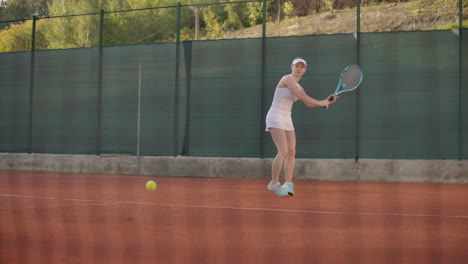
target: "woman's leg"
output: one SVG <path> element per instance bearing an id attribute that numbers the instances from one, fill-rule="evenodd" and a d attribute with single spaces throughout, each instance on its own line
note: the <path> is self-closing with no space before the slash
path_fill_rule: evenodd
<path id="1" fill-rule="evenodd" d="M 279 176 L 285 160 L 288 150 L 288 143 L 286 133 L 286 131 L 281 129 L 271 128 L 270 129 L 270 133 L 272 137 L 274 143 L 277 149 L 277 154 L 274 159 L 272 165 L 272 182 L 275 183 L 279 182 Z"/>
<path id="2" fill-rule="evenodd" d="M 285 170 L 285 174 L 286 182 L 292 182 L 293 175 L 295 166 L 296 144 L 296 140 L 295 131 L 285 131 L 287 142 L 287 148 L 286 161 L 284 166 Z"/>

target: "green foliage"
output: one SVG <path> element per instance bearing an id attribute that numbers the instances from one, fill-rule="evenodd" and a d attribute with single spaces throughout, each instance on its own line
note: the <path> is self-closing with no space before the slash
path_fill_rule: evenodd
<path id="1" fill-rule="evenodd" d="M 249 20 L 251 25 L 262 24 L 263 22 L 263 15 L 262 10 L 263 8 L 262 3 L 248 3 L 249 15 Z"/>
<path id="2" fill-rule="evenodd" d="M 326 10 L 332 12 L 334 9 L 334 0 L 323 0 L 325 7 Z"/>
<path id="3" fill-rule="evenodd" d="M 292 2 L 287 1 L 287 2 L 284 3 L 283 7 L 283 11 L 286 17 L 292 17 L 292 16 L 294 12 L 294 6 Z"/>
<path id="4" fill-rule="evenodd" d="M 26 23 L 14 24 L 4 30 L 0 31 L 0 52 L 5 52 L 20 51 L 31 50 L 31 28 L 32 22 L 28 20 Z"/>
<path id="5" fill-rule="evenodd" d="M 201 17 L 206 25 L 203 31 L 205 34 L 211 38 L 217 38 L 222 36 L 224 31 L 223 26 L 224 21 L 227 19 L 227 13 L 221 5 L 213 5 L 215 6 L 201 7 Z"/>
<path id="6" fill-rule="evenodd" d="M 2 15 L 1 20 L 15 20 L 26 19 L 30 18 L 34 15 L 39 16 L 44 16 L 48 14 L 48 8 L 47 4 L 53 1 L 51 0 L 7 0 L 7 7 L 2 11 Z"/>
<path id="7" fill-rule="evenodd" d="M 24 51 L 31 50 L 32 34 L 32 20 L 28 20 L 21 23 L 12 24 L 8 27 L 0 31 L 0 52 L 7 52 Z M 41 43 L 36 45 L 36 49 L 43 49 L 47 46 L 47 42 L 44 36 L 40 32 L 36 32 L 36 43 Z M 42 28 L 44 24 L 37 20 L 36 28 Z"/>
<path id="8" fill-rule="evenodd" d="M 27 19 L 31 19 L 34 15 L 39 16 L 44 16 L 48 15 L 48 9 L 47 4 L 53 0 L 7 0 L 7 7 L 3 9 L 0 9 L 0 20 L 5 21 Z M 14 23 L 0 23 L 0 30 L 8 27 Z"/>
<path id="9" fill-rule="evenodd" d="M 176 8 L 151 9 L 125 12 L 110 12 L 112 11 L 137 9 L 166 6 L 173 6 L 180 2 L 184 5 L 231 1 L 211 0 L 193 0 L 189 1 L 171 0 L 8 0 L 8 7 L 1 12 L 3 20 L 9 19 L 30 18 L 34 14 L 39 15 L 36 30 L 36 49 L 56 49 L 98 46 L 99 42 L 100 14 L 55 18 L 47 18 L 43 16 L 59 16 L 79 14 L 99 13 L 101 9 L 105 10 L 104 23 L 104 45 L 119 45 L 176 41 Z M 262 10 L 262 2 L 247 2 L 204 6 L 199 6 L 200 14 L 200 39 L 214 39 L 223 38 L 228 31 L 237 30 L 251 27 L 262 23 L 263 19 Z M 306 15 L 312 12 L 328 11 L 355 6 L 356 2 L 352 0 L 319 0 L 315 1 L 305 0 L 272 0 L 268 5 L 269 21 L 278 21 L 285 17 L 297 17 Z M 31 42 L 31 21 L 23 23 L 0 23 L 0 51 L 30 50 Z M 456 8 L 459 0 L 414 0 L 409 3 L 414 9 L 414 15 L 419 18 L 427 12 L 442 12 L 448 8 Z M 184 6 L 181 10 L 181 41 L 195 39 L 195 7 Z M 403 0 L 360 0 L 365 5 L 405 1 Z M 463 5 L 468 9 L 468 0 L 463 0 Z M 450 24 L 446 28 L 452 28 L 457 26 Z"/>
<path id="10" fill-rule="evenodd" d="M 176 32 L 176 8 L 170 9 L 159 9 L 134 12 L 114 13 L 106 14 L 104 23 L 105 25 L 104 44 L 109 45 L 151 43 L 167 41 L 174 41 Z"/>
<path id="11" fill-rule="evenodd" d="M 98 42 L 99 32 L 99 15 L 94 15 L 92 16 L 89 15 L 85 16 L 79 16 L 59 18 L 45 19 L 45 26 L 40 30 L 47 40 L 49 44 L 47 48 L 52 49 L 87 47 L 96 46 Z M 49 11 L 52 16 L 79 14 L 95 12 L 99 7 L 99 1 L 58 0 L 54 0 L 49 7 Z"/>
<path id="12" fill-rule="evenodd" d="M 156 9 L 111 13 L 105 13 L 104 18 L 104 37 L 103 41 L 104 45 L 117 45 L 141 43 L 151 43 L 163 41 L 173 41 L 175 38 L 175 8 L 169 9 Z M 98 45 L 99 39 L 100 15 L 89 15 L 83 16 L 49 19 L 47 32 L 43 32 L 49 40 L 49 49 L 61 48 L 89 47 Z M 156 1 L 116 0 L 101 1 L 95 0 L 82 1 L 74 0 L 55 0 L 50 7 L 51 14 L 62 14 L 95 13 L 101 10 L 129 10 L 143 8 Z"/>
<path id="13" fill-rule="evenodd" d="M 206 38 L 222 38 L 227 31 L 250 27 L 254 25 L 262 23 L 262 3 L 236 3 L 234 4 L 226 4 L 209 6 L 201 8 L 201 16 L 205 25 L 203 32 Z"/>
<path id="14" fill-rule="evenodd" d="M 448 24 L 448 25 L 444 27 L 436 28 L 436 30 L 441 30 L 454 29 L 459 28 L 459 24 L 458 23 L 456 24 Z M 468 20 L 464 20 L 463 22 L 462 20 L 462 28 L 468 28 Z"/>

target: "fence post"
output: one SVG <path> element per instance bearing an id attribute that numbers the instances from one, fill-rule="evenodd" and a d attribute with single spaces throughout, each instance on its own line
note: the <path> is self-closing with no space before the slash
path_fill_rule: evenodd
<path id="1" fill-rule="evenodd" d="M 185 131 L 183 139 L 181 154 L 179 155 L 185 155 L 190 156 L 190 152 L 191 118 L 191 94 L 192 58 L 192 41 L 186 41 L 183 43 L 184 51 L 184 62 L 186 74 L 186 98 L 185 105 L 186 109 L 185 120 Z"/>
<path id="2" fill-rule="evenodd" d="M 265 38 L 266 36 L 266 0 L 263 0 L 262 11 L 262 38 Z"/>
<path id="3" fill-rule="evenodd" d="M 459 28 L 460 30 L 463 26 L 462 24 L 463 22 L 463 0 L 459 0 Z"/>
<path id="4" fill-rule="evenodd" d="M 459 80 L 459 97 L 458 95 L 459 103 L 459 110 L 458 108 L 459 114 L 459 138 L 458 143 L 459 141 L 458 159 L 461 161 L 463 158 L 464 153 L 463 152 L 463 123 L 463 91 L 462 87 L 463 81 L 463 47 L 462 49 L 463 41 L 463 1 L 459 0 L 459 27 L 458 31 L 459 35 L 458 34 L 459 44 L 459 74 L 458 72 Z"/>
<path id="5" fill-rule="evenodd" d="M 359 34 L 361 30 L 360 29 L 361 20 L 360 22 L 361 9 L 361 1 L 359 0 L 357 0 L 357 34 Z"/>
<path id="6" fill-rule="evenodd" d="M 355 163 L 357 164 L 359 160 L 360 154 L 360 122 L 360 93 L 358 89 L 356 96 L 356 121 L 355 142 Z M 361 11 L 360 9 L 361 5 L 361 1 L 357 0 L 357 9 L 356 16 L 357 14 L 356 37 L 356 64 L 360 65 L 360 35 L 361 31 L 360 26 L 361 21 L 360 20 Z"/>
<path id="7" fill-rule="evenodd" d="M 174 103 L 174 156 L 178 156 L 178 124 L 179 112 L 178 110 L 179 106 L 178 101 L 179 103 L 179 68 L 180 64 L 179 60 L 180 56 L 180 25 L 181 7 L 181 3 L 177 3 L 177 10 L 176 33 L 176 43 L 175 66 L 175 80 Z"/>
<path id="8" fill-rule="evenodd" d="M 34 87 L 34 78 L 35 74 L 34 70 L 35 58 L 35 47 L 36 25 L 37 17 L 33 15 L 32 28 L 31 53 L 30 70 L 30 83 L 29 104 L 29 112 L 28 137 L 28 153 L 31 154 L 32 152 L 32 135 L 33 115 L 33 109 Z"/>
<path id="9" fill-rule="evenodd" d="M 35 46 L 36 30 L 36 25 L 37 17 L 35 16 L 33 16 L 32 29 L 32 35 L 31 46 L 31 50 L 33 51 L 35 50 Z"/>
<path id="10" fill-rule="evenodd" d="M 96 155 L 101 155 L 101 129 L 102 123 L 101 125 L 102 107 L 102 78 L 103 72 L 102 74 L 103 68 L 103 40 L 104 20 L 104 16 L 105 12 L 102 8 L 100 11 L 99 43 L 98 70 L 98 87 L 97 100 L 97 113 L 96 120 L 97 124 L 96 133 Z"/>
<path id="11" fill-rule="evenodd" d="M 100 24 L 99 41 L 99 47 L 102 47 L 103 45 L 103 36 L 104 20 L 104 13 L 105 13 L 103 9 L 101 9 L 100 12 Z"/>
<path id="12" fill-rule="evenodd" d="M 261 67 L 261 77 L 260 100 L 260 130 L 259 128 L 260 136 L 260 142 L 259 146 L 260 152 L 260 158 L 264 158 L 264 118 L 265 114 L 264 109 L 265 80 L 265 67 L 266 45 L 266 0 L 263 0 L 262 13 L 262 36 Z"/>

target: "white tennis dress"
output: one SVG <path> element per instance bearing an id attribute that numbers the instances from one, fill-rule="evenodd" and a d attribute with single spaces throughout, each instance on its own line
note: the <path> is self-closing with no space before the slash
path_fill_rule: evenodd
<path id="1" fill-rule="evenodd" d="M 283 129 L 289 131 L 294 131 L 294 126 L 292 121 L 291 112 L 293 103 L 299 100 L 289 88 L 282 88 L 276 87 L 275 91 L 272 104 L 267 114 L 266 119 L 266 131 L 269 131 L 270 128 L 276 128 Z M 297 86 L 298 89 L 302 90 L 302 88 L 298 83 Z"/>

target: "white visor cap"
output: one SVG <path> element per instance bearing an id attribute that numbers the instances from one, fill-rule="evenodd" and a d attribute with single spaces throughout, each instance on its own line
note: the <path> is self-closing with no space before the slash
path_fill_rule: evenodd
<path id="1" fill-rule="evenodd" d="M 307 63 L 304 59 L 298 58 L 296 59 L 294 59 L 292 63 L 294 65 L 300 62 L 302 62 L 307 68 Z"/>

